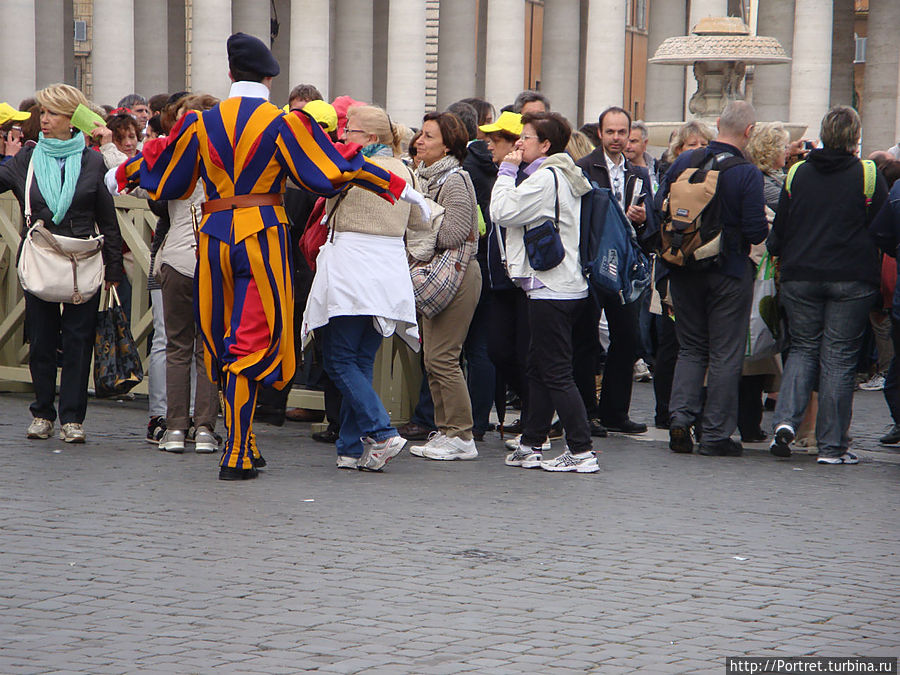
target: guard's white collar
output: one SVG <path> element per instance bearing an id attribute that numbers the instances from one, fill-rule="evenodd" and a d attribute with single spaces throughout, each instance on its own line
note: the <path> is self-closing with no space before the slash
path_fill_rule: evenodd
<path id="1" fill-rule="evenodd" d="M 234 97 L 243 97 L 269 99 L 270 92 L 268 87 L 261 83 L 248 81 L 235 81 L 231 86 L 229 94 L 229 98 Z"/>

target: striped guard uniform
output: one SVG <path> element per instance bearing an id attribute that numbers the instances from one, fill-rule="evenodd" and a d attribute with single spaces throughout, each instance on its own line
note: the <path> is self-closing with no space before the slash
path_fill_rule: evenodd
<path id="1" fill-rule="evenodd" d="M 285 209 L 274 205 L 232 209 L 204 215 L 199 227 L 198 266 L 195 276 L 195 316 L 204 340 L 206 367 L 211 380 L 218 381 L 223 392 L 227 438 L 220 466 L 249 469 L 258 452 L 251 428 L 259 383 L 281 389 L 290 381 L 295 371 L 290 237 Z M 358 145 L 335 145 L 307 113 L 285 113 L 262 97 L 235 96 L 204 112 L 187 112 L 166 139 L 146 143 L 142 153 L 122 166 L 117 175 L 120 187 L 137 182 L 156 199 L 183 199 L 190 196 L 199 177 L 203 182 L 207 201 L 249 194 L 283 193 L 288 176 L 299 186 L 327 197 L 356 184 L 393 202 L 407 185 L 403 179 L 364 159 Z"/>

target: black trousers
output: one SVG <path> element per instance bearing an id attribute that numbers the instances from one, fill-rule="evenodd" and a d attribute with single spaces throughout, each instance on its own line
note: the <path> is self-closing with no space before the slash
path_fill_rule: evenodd
<path id="1" fill-rule="evenodd" d="M 759 375 L 742 375 L 739 384 L 738 428 L 743 439 L 756 436 L 761 429 L 763 414 L 763 406 L 762 395 L 766 380 L 769 376 L 765 374 Z"/>
<path id="2" fill-rule="evenodd" d="M 30 345 L 29 365 L 36 398 L 29 408 L 33 416 L 54 421 L 57 417 L 57 411 L 54 405 L 56 394 L 56 378 L 58 363 L 58 348 L 62 349 L 59 395 L 59 419 L 61 424 L 72 423 L 83 423 L 86 414 L 87 400 L 87 387 L 91 369 L 92 354 L 100 296 L 99 292 L 90 300 L 82 304 L 46 302 L 26 291 L 26 324 Z"/>
<path id="3" fill-rule="evenodd" d="M 671 394 L 679 346 L 674 320 L 667 316 L 661 315 L 654 317 L 657 339 L 657 347 L 653 377 L 653 382 L 656 406 L 655 421 L 656 426 L 667 426 L 670 418 L 669 401 Z"/>
<path id="4" fill-rule="evenodd" d="M 497 380 L 513 388 L 519 394 L 522 404 L 522 419 L 525 419 L 528 406 L 529 392 L 526 375 L 530 340 L 529 313 L 529 303 L 525 292 L 520 289 L 491 290 L 488 335 L 488 355 L 496 370 Z"/>
<path id="5" fill-rule="evenodd" d="M 529 300 L 529 318 L 532 330 L 528 361 L 529 402 L 521 442 L 523 446 L 540 447 L 548 436 L 555 409 L 565 430 L 567 445 L 573 454 L 591 450 L 592 446 L 587 414 L 580 394 L 575 384 L 573 372 L 573 327 L 587 300 Z"/>
<path id="6" fill-rule="evenodd" d="M 596 302 L 589 298 L 575 322 L 573 329 L 574 348 L 573 355 L 573 363 L 575 382 L 580 393 L 589 419 L 600 418 L 596 388 L 596 377 L 599 359 L 602 349 L 599 342 L 598 326 L 600 315 L 600 310 Z"/>
<path id="7" fill-rule="evenodd" d="M 639 318 L 641 307 L 640 299 L 624 306 L 613 300 L 603 305 L 609 328 L 610 344 L 607 356 L 599 402 L 599 417 L 604 424 L 616 425 L 628 421 L 633 385 L 633 368 L 636 361 L 640 340 Z"/>

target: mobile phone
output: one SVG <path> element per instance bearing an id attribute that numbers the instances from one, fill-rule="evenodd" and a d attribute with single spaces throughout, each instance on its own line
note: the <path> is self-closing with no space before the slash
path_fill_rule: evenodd
<path id="1" fill-rule="evenodd" d="M 808 151 L 813 149 L 815 148 L 814 143 L 815 142 L 811 141 L 807 140 L 808 141 L 803 141 L 803 149 Z"/>
<path id="2" fill-rule="evenodd" d="M 641 194 L 636 196 L 632 199 L 632 204 L 636 206 L 640 206 L 644 203 L 646 195 L 645 194 Z"/>

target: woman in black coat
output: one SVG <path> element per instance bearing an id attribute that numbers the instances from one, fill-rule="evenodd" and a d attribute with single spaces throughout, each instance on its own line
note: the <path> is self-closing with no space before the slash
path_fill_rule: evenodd
<path id="1" fill-rule="evenodd" d="M 82 133 L 71 128 L 71 116 L 79 104 L 89 105 L 81 91 L 68 85 L 56 84 L 37 92 L 36 98 L 41 108 L 41 134 L 37 146 L 23 150 L 0 167 L 0 193 L 12 190 L 24 211 L 26 178 L 29 162 L 35 166 L 30 193 L 32 221 L 42 220 L 52 234 L 87 239 L 95 234 L 95 226 L 104 237 L 103 252 L 106 286 L 117 285 L 123 277 L 122 242 L 112 199 L 104 184 L 105 165 L 100 154 L 87 148 Z M 26 331 L 30 341 L 29 365 L 36 398 L 29 408 L 34 418 L 27 431 L 28 438 L 45 439 L 52 434 L 57 412 L 54 406 L 58 347 L 62 348 L 62 369 L 59 398 L 60 438 L 67 442 L 83 443 L 85 439 L 82 424 L 86 413 L 87 389 L 100 293 L 81 304 L 47 302 L 26 291 Z"/>

